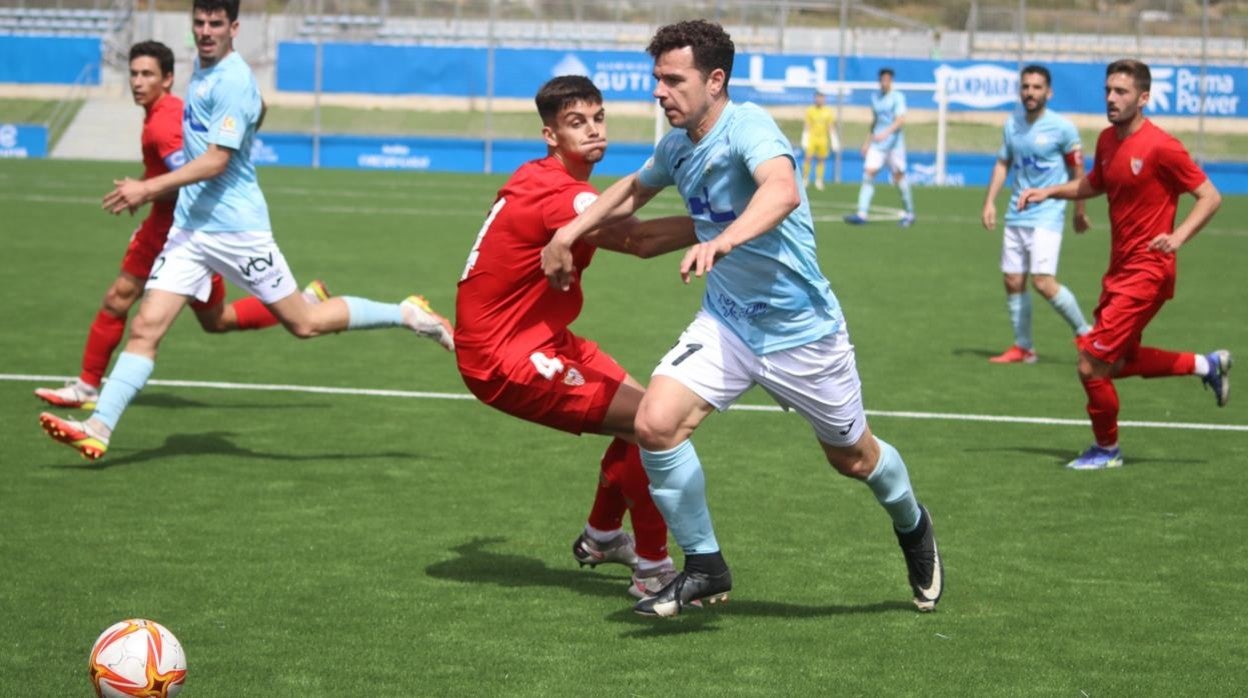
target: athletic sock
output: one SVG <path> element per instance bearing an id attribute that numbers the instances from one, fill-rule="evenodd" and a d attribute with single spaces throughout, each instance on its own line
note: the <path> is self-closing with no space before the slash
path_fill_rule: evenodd
<path id="1" fill-rule="evenodd" d="M 920 521 L 920 510 L 912 489 L 907 469 L 898 451 L 890 444 L 876 437 L 880 450 L 880 455 L 874 470 L 866 479 L 867 486 L 872 490 L 878 501 L 889 513 L 895 529 L 903 533 L 913 531 Z"/>
<path id="2" fill-rule="evenodd" d="M 729 570 L 721 552 L 717 551 L 710 553 L 687 553 L 685 558 L 684 571 L 702 573 L 712 577 L 721 575 Z"/>
<path id="3" fill-rule="evenodd" d="M 618 471 L 622 469 L 622 459 L 619 454 L 620 449 L 616 442 L 626 445 L 628 443 L 616 438 L 611 442 L 601 461 L 599 479 L 593 504 L 587 522 L 587 533 L 591 528 L 603 531 L 619 530 L 622 524 L 622 519 L 628 507 L 618 483 L 622 476 Z"/>
<path id="4" fill-rule="evenodd" d="M 1091 328 L 1087 323 L 1082 313 L 1074 294 L 1066 287 L 1062 285 L 1055 296 L 1048 301 L 1052 306 L 1071 327 L 1077 336 L 1081 336 L 1089 332 Z"/>
<path id="5" fill-rule="evenodd" d="M 235 312 L 239 330 L 250 330 L 267 328 L 278 324 L 278 319 L 259 299 L 253 296 L 248 296 L 232 303 L 231 306 Z"/>
<path id="6" fill-rule="evenodd" d="M 691 441 L 687 439 L 671 449 L 657 452 L 641 449 L 641 458 L 650 481 L 649 489 L 655 504 L 661 512 L 678 544 L 687 555 L 719 552 L 719 546 L 713 531 L 705 495 L 705 481 L 701 465 Z"/>
<path id="7" fill-rule="evenodd" d="M 585 524 L 584 531 L 589 538 L 598 543 L 607 543 L 617 538 L 624 533 L 621 527 L 609 530 L 604 530 L 596 528 L 589 524 Z"/>
<path id="8" fill-rule="evenodd" d="M 662 514 L 656 506 L 649 489 L 650 482 L 642 463 L 639 446 L 617 438 L 613 441 L 604 457 L 604 465 L 609 457 L 617 462 L 611 469 L 611 479 L 622 494 L 629 513 L 635 540 L 635 548 L 639 558 L 660 561 L 668 559 L 668 528 Z"/>
<path id="9" fill-rule="evenodd" d="M 816 183 L 821 183 L 824 181 L 826 173 L 826 158 L 818 161 L 815 167 L 815 179 Z"/>
<path id="10" fill-rule="evenodd" d="M 90 328 L 82 359 L 82 368 L 79 378 L 82 382 L 98 389 L 111 357 L 124 336 L 126 316 L 117 316 L 101 308 L 97 314 Z"/>
<path id="11" fill-rule="evenodd" d="M 900 192 L 905 212 L 909 214 L 914 214 L 914 208 L 911 187 L 908 179 L 903 177 L 901 181 L 897 183 L 898 188 Z"/>
<path id="12" fill-rule="evenodd" d="M 873 180 L 868 178 L 864 175 L 857 201 L 857 214 L 864 218 L 866 218 L 874 192 L 874 184 Z"/>
<path id="13" fill-rule="evenodd" d="M 1020 293 L 1007 294 L 1007 307 L 1014 335 L 1014 344 L 1029 351 L 1033 348 L 1032 331 L 1032 310 L 1030 293 L 1024 292 Z"/>
<path id="14" fill-rule="evenodd" d="M 148 380 L 154 368 L 153 360 L 143 356 L 122 351 L 100 394 L 96 408 L 91 417 L 111 430 L 115 429 L 118 422 L 129 404 L 142 389 Z"/>
<path id="15" fill-rule="evenodd" d="M 349 314 L 347 330 L 368 329 L 402 326 L 404 323 L 400 304 L 383 303 L 359 297 L 341 296 L 347 305 Z"/>
<path id="16" fill-rule="evenodd" d="M 665 567 L 674 567 L 674 564 L 670 556 L 665 556 L 661 559 L 652 560 L 638 554 L 637 569 L 638 572 L 644 572 Z"/>
<path id="17" fill-rule="evenodd" d="M 1192 374 L 1195 375 L 1204 376 L 1208 374 L 1210 369 L 1210 364 L 1208 358 L 1202 354 L 1193 354 L 1193 367 Z"/>
<path id="18" fill-rule="evenodd" d="M 1193 374 L 1197 355 L 1187 352 L 1174 352 L 1148 347 L 1139 347 L 1134 356 L 1123 364 L 1118 373 L 1118 377 L 1138 376 L 1149 378 L 1189 375 Z"/>
<path id="19" fill-rule="evenodd" d="M 1096 443 L 1104 448 L 1118 443 L 1118 429 L 1117 418 L 1119 410 L 1118 395 L 1111 379 L 1107 378 L 1092 378 L 1082 381 L 1083 386 L 1088 398 L 1086 409 L 1091 421 Z"/>

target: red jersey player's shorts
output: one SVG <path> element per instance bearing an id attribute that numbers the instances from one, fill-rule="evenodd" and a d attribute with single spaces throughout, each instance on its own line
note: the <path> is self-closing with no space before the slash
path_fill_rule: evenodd
<path id="1" fill-rule="evenodd" d="M 121 264 L 122 271 L 145 281 L 150 275 L 154 263 L 164 248 L 172 221 L 172 214 L 168 217 L 149 215 L 133 233 Z M 224 281 L 220 275 L 214 273 L 212 279 L 212 288 L 209 300 L 202 302 L 192 299 L 191 306 L 196 312 L 223 302 L 225 295 Z"/>
<path id="2" fill-rule="evenodd" d="M 592 341 L 566 332 L 526 355 L 506 359 L 496 376 L 484 380 L 462 375 L 465 384 L 473 394 L 486 404 L 513 416 L 574 434 L 599 432 L 610 403 L 627 375 L 624 369 Z"/>
<path id="3" fill-rule="evenodd" d="M 1079 338 L 1078 345 L 1081 350 L 1107 363 L 1112 364 L 1123 358 L 1129 359 L 1133 357 L 1140 345 L 1144 329 L 1165 303 L 1167 298 L 1163 293 L 1147 299 L 1109 290 L 1104 290 L 1094 311 L 1095 323 L 1093 329 L 1087 334 Z"/>

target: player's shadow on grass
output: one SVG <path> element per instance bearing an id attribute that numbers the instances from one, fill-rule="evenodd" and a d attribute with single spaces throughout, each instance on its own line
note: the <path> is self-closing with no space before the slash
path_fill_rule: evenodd
<path id="1" fill-rule="evenodd" d="M 609 621 L 638 626 L 620 635 L 625 638 L 642 638 L 719 630 L 714 624 L 721 618 L 741 617 L 804 620 L 850 615 L 885 613 L 917 613 L 911 601 L 893 600 L 857 605 L 805 605 L 759 599 L 755 600 L 739 598 L 741 592 L 733 592 L 738 595 L 727 602 L 698 608 L 686 608 L 677 619 L 650 618 L 641 616 L 628 609 L 615 612 L 606 617 Z"/>
<path id="2" fill-rule="evenodd" d="M 968 448 L 963 450 L 970 452 L 990 453 L 992 452 L 1017 453 L 1041 456 L 1051 460 L 1051 464 L 1064 466 L 1080 454 L 1074 449 L 1067 448 L 1063 449 L 1031 447 L 1021 447 Z M 1208 460 L 1188 458 L 1159 458 L 1137 457 L 1126 454 L 1126 464 L 1130 465 L 1156 463 L 1179 464 L 1207 464 Z"/>
<path id="3" fill-rule="evenodd" d="M 198 434 L 171 434 L 160 447 L 138 451 L 119 456 L 109 455 L 98 461 L 74 464 L 48 465 L 43 467 L 90 470 L 102 470 L 116 467 L 133 465 L 155 460 L 191 456 L 228 456 L 242 459 L 293 462 L 336 460 L 389 459 L 412 459 L 419 456 L 411 453 L 388 452 L 356 454 L 330 453 L 302 454 L 271 453 L 247 449 L 234 444 L 229 438 L 235 434 L 228 432 L 207 432 Z"/>
<path id="4" fill-rule="evenodd" d="M 993 350 L 980 348 L 963 347 L 952 349 L 952 355 L 961 357 L 966 356 L 978 357 L 986 359 L 1000 354 L 1000 350 Z"/>
<path id="5" fill-rule="evenodd" d="M 212 409 L 290 409 L 294 408 L 311 409 L 325 409 L 330 406 L 326 403 L 297 402 L 277 404 L 271 403 L 225 403 L 213 401 L 202 401 L 190 399 L 177 394 L 169 393 L 141 393 L 133 400 L 132 405 L 165 409 L 207 408 Z"/>
<path id="6" fill-rule="evenodd" d="M 626 590 L 630 577 L 622 566 L 610 565 L 603 569 L 620 570 L 618 575 L 574 568 L 571 558 L 567 568 L 551 568 L 538 558 L 488 550 L 490 546 L 506 542 L 503 537 L 479 537 L 450 549 L 457 557 L 429 565 L 424 570 L 429 577 L 477 584 L 492 584 L 504 587 L 549 587 L 566 589 L 579 593 L 608 597 L 627 599 Z"/>

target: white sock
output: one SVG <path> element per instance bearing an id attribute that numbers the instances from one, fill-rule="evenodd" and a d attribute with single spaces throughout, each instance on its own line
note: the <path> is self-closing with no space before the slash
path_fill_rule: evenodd
<path id="1" fill-rule="evenodd" d="M 640 573 L 666 567 L 674 568 L 674 564 L 670 556 L 660 560 L 650 560 L 642 557 L 638 557 L 637 569 Z"/>
<path id="2" fill-rule="evenodd" d="M 1209 372 L 1210 368 L 1209 362 L 1207 356 L 1198 353 L 1195 356 L 1193 375 L 1197 375 L 1204 376 Z"/>
<path id="3" fill-rule="evenodd" d="M 585 529 L 585 533 L 596 542 L 601 543 L 606 543 L 613 540 L 623 533 L 623 529 L 617 529 L 609 531 L 600 530 L 586 524 Z"/>

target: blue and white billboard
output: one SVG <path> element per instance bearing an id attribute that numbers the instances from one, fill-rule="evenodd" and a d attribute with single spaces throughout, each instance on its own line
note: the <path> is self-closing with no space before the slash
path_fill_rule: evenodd
<path id="1" fill-rule="evenodd" d="M 0 158 L 26 159 L 31 158 L 43 158 L 47 156 L 48 142 L 48 128 L 42 125 L 0 123 Z"/>

